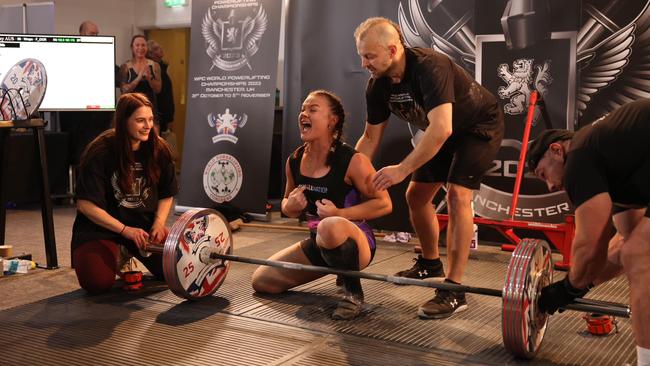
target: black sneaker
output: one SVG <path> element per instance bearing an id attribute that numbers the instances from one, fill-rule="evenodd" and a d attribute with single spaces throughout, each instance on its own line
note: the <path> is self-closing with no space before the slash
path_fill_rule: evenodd
<path id="1" fill-rule="evenodd" d="M 418 255 L 418 258 L 412 260 L 416 263 L 409 269 L 401 271 L 396 273 L 395 276 L 417 279 L 425 280 L 440 281 L 444 280 L 445 274 L 441 260 L 435 265 L 427 265 L 424 263 L 425 259 L 420 255 Z"/>
<path id="2" fill-rule="evenodd" d="M 418 316 L 422 318 L 433 319 L 445 318 L 450 316 L 457 312 L 463 311 L 467 309 L 467 301 L 466 303 L 465 293 L 438 289 L 435 297 L 422 305 L 418 309 Z"/>

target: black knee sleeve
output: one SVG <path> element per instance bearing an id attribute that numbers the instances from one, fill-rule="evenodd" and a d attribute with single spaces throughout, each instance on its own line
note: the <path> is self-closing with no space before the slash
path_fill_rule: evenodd
<path id="1" fill-rule="evenodd" d="M 323 259 L 330 267 L 351 270 L 359 270 L 359 253 L 357 244 L 355 240 L 351 238 L 347 238 L 344 242 L 334 249 L 328 249 L 323 247 L 319 247 Z"/>
<path id="2" fill-rule="evenodd" d="M 320 248 L 321 255 L 323 259 L 331 268 L 359 271 L 359 253 L 356 241 L 352 238 L 348 238 L 339 246 L 333 249 Z M 344 283 L 346 290 L 355 293 L 362 293 L 361 286 L 359 278 L 344 276 Z"/>

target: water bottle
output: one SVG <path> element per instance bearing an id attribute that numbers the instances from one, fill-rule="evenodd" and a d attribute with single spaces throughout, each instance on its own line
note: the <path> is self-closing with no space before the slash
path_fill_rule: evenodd
<path id="1" fill-rule="evenodd" d="M 473 226 L 473 234 L 470 245 L 470 250 L 474 250 L 478 249 L 478 225 L 474 223 Z M 472 212 L 472 216 L 473 218 L 475 214 L 474 209 L 474 204 L 472 200 L 471 205 Z"/>
<path id="2" fill-rule="evenodd" d="M 478 249 L 478 226 L 477 224 L 473 224 L 473 236 L 471 240 L 470 247 L 470 249 L 474 250 Z"/>

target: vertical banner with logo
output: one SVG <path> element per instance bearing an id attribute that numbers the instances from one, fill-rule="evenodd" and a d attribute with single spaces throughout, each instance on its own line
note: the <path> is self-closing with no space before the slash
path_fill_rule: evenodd
<path id="1" fill-rule="evenodd" d="M 181 189 L 178 201 L 178 206 L 195 207 L 210 207 L 216 204 L 227 202 L 244 211 L 264 214 L 267 196 L 275 100 L 275 93 L 282 0 L 194 0 L 192 4 L 192 23 L 188 88 L 188 108 L 181 178 Z"/>
<path id="2" fill-rule="evenodd" d="M 491 169 L 485 182 L 474 198 L 474 208 L 478 215 L 495 219 L 509 219 L 514 177 L 516 176 L 530 94 L 532 90 L 537 90 L 545 101 L 550 121 L 543 122 L 539 108 L 533 118 L 531 133 L 533 138 L 548 127 L 573 130 L 575 118 L 576 62 L 576 32 L 553 32 L 548 40 L 538 41 L 534 47 L 518 50 L 508 50 L 504 35 L 477 35 L 476 80 L 493 92 L 501 102 L 506 126 L 505 136 L 495 166 Z M 562 222 L 565 214 L 570 213 L 571 209 L 564 191 L 548 193 L 542 182 L 531 175 L 528 175 L 514 215 L 517 219 L 548 222 Z"/>

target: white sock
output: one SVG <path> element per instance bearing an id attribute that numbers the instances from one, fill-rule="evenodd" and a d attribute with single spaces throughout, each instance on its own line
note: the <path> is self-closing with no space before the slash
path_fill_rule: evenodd
<path id="1" fill-rule="evenodd" d="M 645 348 L 638 346 L 637 347 L 637 365 L 640 366 L 650 366 L 650 348 Z"/>

